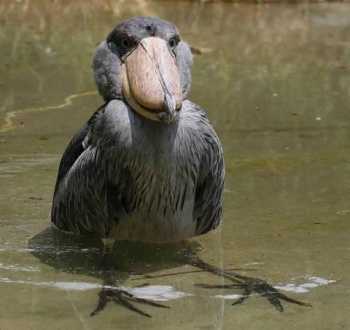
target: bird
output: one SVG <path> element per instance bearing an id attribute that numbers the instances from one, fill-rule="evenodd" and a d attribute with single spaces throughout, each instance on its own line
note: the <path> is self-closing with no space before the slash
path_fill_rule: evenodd
<path id="1" fill-rule="evenodd" d="M 104 101 L 103 105 L 96 110 L 87 122 L 74 136 L 64 152 L 59 166 L 52 204 L 51 219 L 53 226 L 61 231 L 82 235 L 93 235 L 102 239 L 107 255 L 115 241 L 121 240 L 160 243 L 177 242 L 208 233 L 219 226 L 222 216 L 225 169 L 222 145 L 204 109 L 189 100 L 193 58 L 189 44 L 185 42 L 174 24 L 156 17 L 137 16 L 128 19 L 116 25 L 103 41 L 98 45 L 93 58 L 92 67 L 97 88 Z M 262 280 L 252 278 L 217 268 L 196 257 L 190 257 L 189 264 L 230 280 L 233 286 L 244 289 L 244 296 L 236 302 L 241 304 L 253 291 L 265 297 L 279 310 L 283 310 L 280 299 L 301 305 L 305 304 L 286 296 Z M 133 304 L 140 303 L 161 307 L 166 306 L 135 297 L 121 289 L 106 288 L 101 291 L 96 309 L 90 314 L 95 315 L 103 309 L 108 301 L 114 301 L 144 316 L 151 316 Z"/>

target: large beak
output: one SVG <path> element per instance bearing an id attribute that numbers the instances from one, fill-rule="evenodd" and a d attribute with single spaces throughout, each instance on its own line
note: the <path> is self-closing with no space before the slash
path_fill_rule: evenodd
<path id="1" fill-rule="evenodd" d="M 181 108 L 182 100 L 182 94 L 180 82 L 180 77 L 175 58 L 168 47 L 166 41 L 160 38 L 154 37 L 149 37 L 142 40 L 138 45 L 126 58 L 123 65 L 123 94 L 128 104 L 137 112 L 143 116 L 153 120 L 168 122 L 172 122 L 176 117 L 178 112 Z"/>

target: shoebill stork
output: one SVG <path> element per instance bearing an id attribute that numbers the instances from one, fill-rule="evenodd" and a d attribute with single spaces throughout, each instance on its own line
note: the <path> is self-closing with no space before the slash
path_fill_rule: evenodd
<path id="1" fill-rule="evenodd" d="M 108 244 L 117 240 L 132 240 L 161 243 L 185 240 L 195 236 L 202 235 L 216 228 L 221 222 L 224 176 L 224 163 L 222 146 L 218 137 L 208 119 L 206 112 L 188 99 L 191 83 L 191 73 L 192 57 L 189 45 L 181 39 L 179 32 L 173 24 L 155 17 L 135 17 L 118 24 L 97 48 L 93 61 L 93 70 L 98 90 L 105 102 L 73 138 L 65 150 L 59 168 L 52 206 L 52 222 L 58 229 L 76 234 L 95 234 Z M 245 294 L 235 303 L 241 303 L 253 292 L 265 296 L 278 310 L 283 310 L 280 300 L 303 304 L 282 294 L 264 281 L 219 269 L 192 255 L 187 263 L 232 281 L 224 288 L 242 288 Z M 164 307 L 156 303 L 135 297 L 120 289 L 105 289 L 100 292 L 98 306 L 92 315 L 103 309 L 107 302 L 113 300 L 141 314 L 150 316 L 132 303 L 139 302 Z"/>

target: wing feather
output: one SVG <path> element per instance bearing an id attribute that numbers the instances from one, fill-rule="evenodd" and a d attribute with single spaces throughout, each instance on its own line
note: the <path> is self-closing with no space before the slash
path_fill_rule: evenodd
<path id="1" fill-rule="evenodd" d="M 62 157 L 59 168 L 55 189 L 51 213 L 51 220 L 59 229 L 78 234 L 82 234 L 93 233 L 103 237 L 108 236 L 112 223 L 110 219 L 116 218 L 116 212 L 118 208 L 118 189 L 115 181 L 111 184 L 108 178 L 108 172 L 105 168 L 108 156 L 104 154 L 101 148 L 93 142 L 93 134 L 96 122 L 101 114 L 103 114 L 104 108 L 100 107 L 94 114 L 87 123 L 72 139 L 68 145 Z"/>
<path id="2" fill-rule="evenodd" d="M 222 147 L 219 139 L 214 130 L 209 123 L 205 113 L 202 115 L 205 119 L 205 127 L 203 135 L 204 151 L 200 167 L 199 179 L 196 188 L 195 199 L 194 216 L 196 223 L 196 231 L 198 235 L 204 234 L 211 230 L 215 229 L 219 225 L 221 220 L 223 196 L 225 171 L 223 153 Z"/>

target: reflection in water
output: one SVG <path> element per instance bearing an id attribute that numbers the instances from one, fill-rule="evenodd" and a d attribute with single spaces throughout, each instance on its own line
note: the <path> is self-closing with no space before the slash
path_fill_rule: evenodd
<path id="1" fill-rule="evenodd" d="M 98 93 L 95 91 L 87 91 L 89 92 L 76 93 L 65 97 L 63 103 L 56 105 L 45 106 L 32 108 L 20 109 L 11 111 L 6 113 L 3 120 L 4 122 L 2 126 L 0 126 L 0 133 L 7 132 L 16 128 L 16 123 L 15 125 L 14 120 L 20 113 L 33 113 L 47 111 L 57 110 L 62 109 L 68 107 L 72 105 L 75 98 L 93 95 L 95 95 Z"/>

